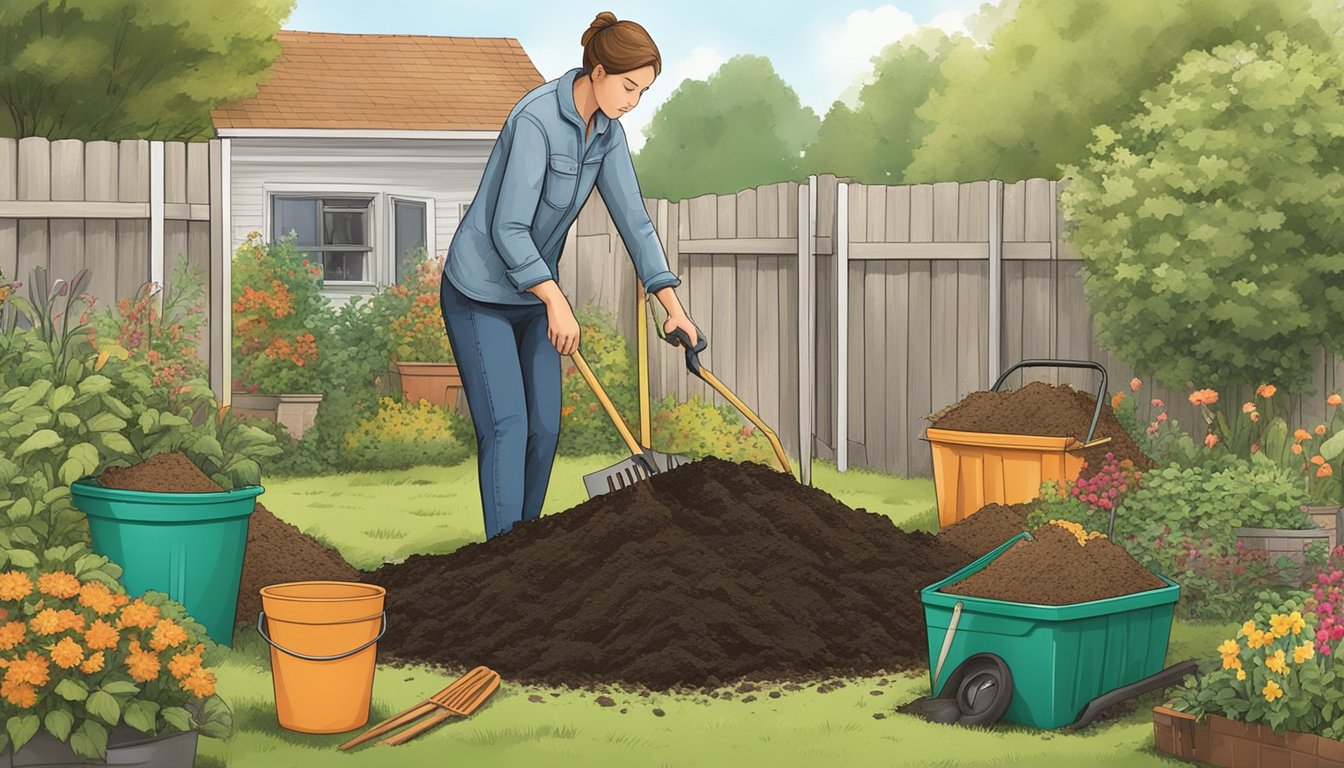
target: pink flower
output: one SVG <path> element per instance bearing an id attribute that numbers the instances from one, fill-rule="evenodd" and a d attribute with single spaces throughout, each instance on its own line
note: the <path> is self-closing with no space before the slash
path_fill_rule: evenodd
<path id="1" fill-rule="evenodd" d="M 1161 408 L 1165 407 L 1164 402 L 1160 399 L 1155 399 L 1151 400 L 1151 405 L 1155 407 Z"/>
<path id="2" fill-rule="evenodd" d="M 1131 390 L 1136 393 L 1137 393 L 1142 386 L 1142 383 L 1140 379 L 1136 377 L 1131 379 L 1130 384 Z"/>
<path id="3" fill-rule="evenodd" d="M 1168 421 L 1168 415 L 1165 412 L 1158 414 L 1157 419 L 1158 423 Z"/>

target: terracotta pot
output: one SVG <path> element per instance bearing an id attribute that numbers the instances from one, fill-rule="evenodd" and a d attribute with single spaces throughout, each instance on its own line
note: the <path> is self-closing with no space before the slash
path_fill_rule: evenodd
<path id="1" fill-rule="evenodd" d="M 1211 714 L 1201 724 L 1194 716 L 1160 706 L 1153 709 L 1155 745 L 1157 749 L 1181 759 L 1230 768 L 1245 766 L 1313 766 L 1317 768 L 1344 768 L 1344 743 L 1312 734 L 1289 732 L 1277 736 L 1268 725 L 1238 722 Z"/>
<path id="2" fill-rule="evenodd" d="M 415 402 L 423 399 L 437 406 L 450 410 L 455 409 L 462 382 L 457 365 L 452 363 L 395 362 L 400 376 L 402 390 L 408 400 Z"/>
<path id="3" fill-rule="evenodd" d="M 195 731 L 178 732 L 152 737 L 133 730 L 123 725 L 113 730 L 109 737 L 106 765 L 135 766 L 142 768 L 191 768 L 194 762 L 197 745 L 197 735 Z M 29 766 L 47 768 L 60 768 L 101 764 L 76 755 L 68 745 L 43 732 L 37 735 L 15 754 L 8 748 L 0 753 L 0 768 L 23 768 Z"/>
<path id="4" fill-rule="evenodd" d="M 296 441 L 302 438 L 307 429 L 312 426 L 318 409 L 323 398 L 323 394 L 291 394 L 265 395 L 234 392 L 231 399 L 232 409 L 236 414 L 268 419 L 284 426 Z"/>

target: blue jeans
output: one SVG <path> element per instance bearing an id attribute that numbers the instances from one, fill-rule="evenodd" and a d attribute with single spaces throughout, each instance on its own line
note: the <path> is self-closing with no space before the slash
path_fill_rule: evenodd
<path id="1" fill-rule="evenodd" d="M 462 294 L 445 274 L 441 282 L 441 309 L 477 437 L 479 483 L 487 539 L 510 530 L 518 521 L 539 518 L 547 490 L 558 441 L 561 399 L 560 355 L 549 340 L 545 306 L 484 303 Z"/>

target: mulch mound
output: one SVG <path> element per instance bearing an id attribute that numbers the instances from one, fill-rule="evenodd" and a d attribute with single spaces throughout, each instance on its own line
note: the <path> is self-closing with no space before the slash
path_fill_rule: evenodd
<path id="1" fill-rule="evenodd" d="M 107 468 L 98 477 L 98 483 L 103 487 L 123 490 L 174 493 L 198 493 L 219 492 L 223 489 L 200 469 L 182 452 L 157 455 L 132 466 Z"/>
<path id="2" fill-rule="evenodd" d="M 1040 382 L 1031 382 L 1019 389 L 1005 392 L 984 391 L 972 393 L 958 403 L 932 416 L 932 427 L 940 429 L 1008 434 L 1070 437 L 1085 441 L 1096 404 L 1095 395 L 1065 386 L 1058 386 Z M 1156 465 L 1135 443 L 1118 421 L 1109 403 L 1103 403 L 1094 438 L 1111 437 L 1111 441 L 1082 452 L 1088 468 L 1082 473 L 1086 478 L 1100 469 L 1107 452 L 1112 452 L 1118 461 L 1131 460 L 1140 471 L 1151 469 Z"/>
<path id="3" fill-rule="evenodd" d="M 1027 517 L 1035 505 L 1035 501 L 1011 505 L 989 504 L 966 518 L 940 531 L 938 537 L 940 541 L 955 547 L 974 559 L 989 553 L 1016 535 L 1028 529 Z"/>
<path id="4" fill-rule="evenodd" d="M 294 526 L 279 519 L 258 502 L 250 518 L 236 614 L 236 625 L 255 624 L 261 607 L 260 589 L 265 586 L 289 582 L 321 580 L 359 582 L 362 574 L 340 556 L 338 551 L 321 543 Z"/>
<path id="5" fill-rule="evenodd" d="M 1105 538 L 1092 539 L 1081 545 L 1073 533 L 1059 526 L 1047 524 L 1032 532 L 1033 539 L 1018 542 L 978 573 L 941 589 L 943 593 L 1041 605 L 1064 605 L 1111 598 L 1164 587 L 1166 583 L 1145 569 L 1121 547 Z"/>
<path id="6" fill-rule="evenodd" d="M 966 554 L 929 534 L 903 532 L 884 516 L 847 507 L 829 495 L 764 466 L 706 458 L 581 504 L 564 513 L 521 524 L 505 535 L 440 556 L 414 556 L 371 573 L 365 580 L 386 587 L 389 630 L 378 648 L 394 658 L 460 668 L 486 664 L 514 681 L 575 686 L 616 683 L 662 690 L 682 686 L 714 687 L 738 679 L 767 680 L 835 674 L 862 674 L 926 664 L 926 639 L 919 590 L 969 562 Z"/>

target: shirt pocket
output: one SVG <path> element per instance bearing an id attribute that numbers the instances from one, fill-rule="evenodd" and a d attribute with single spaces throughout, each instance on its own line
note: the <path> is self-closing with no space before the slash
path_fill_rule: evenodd
<path id="1" fill-rule="evenodd" d="M 544 185 L 543 200 L 553 208 L 561 210 L 569 208 L 573 202 L 578 181 L 579 163 L 575 158 L 563 155 L 550 155 L 549 166 Z"/>

